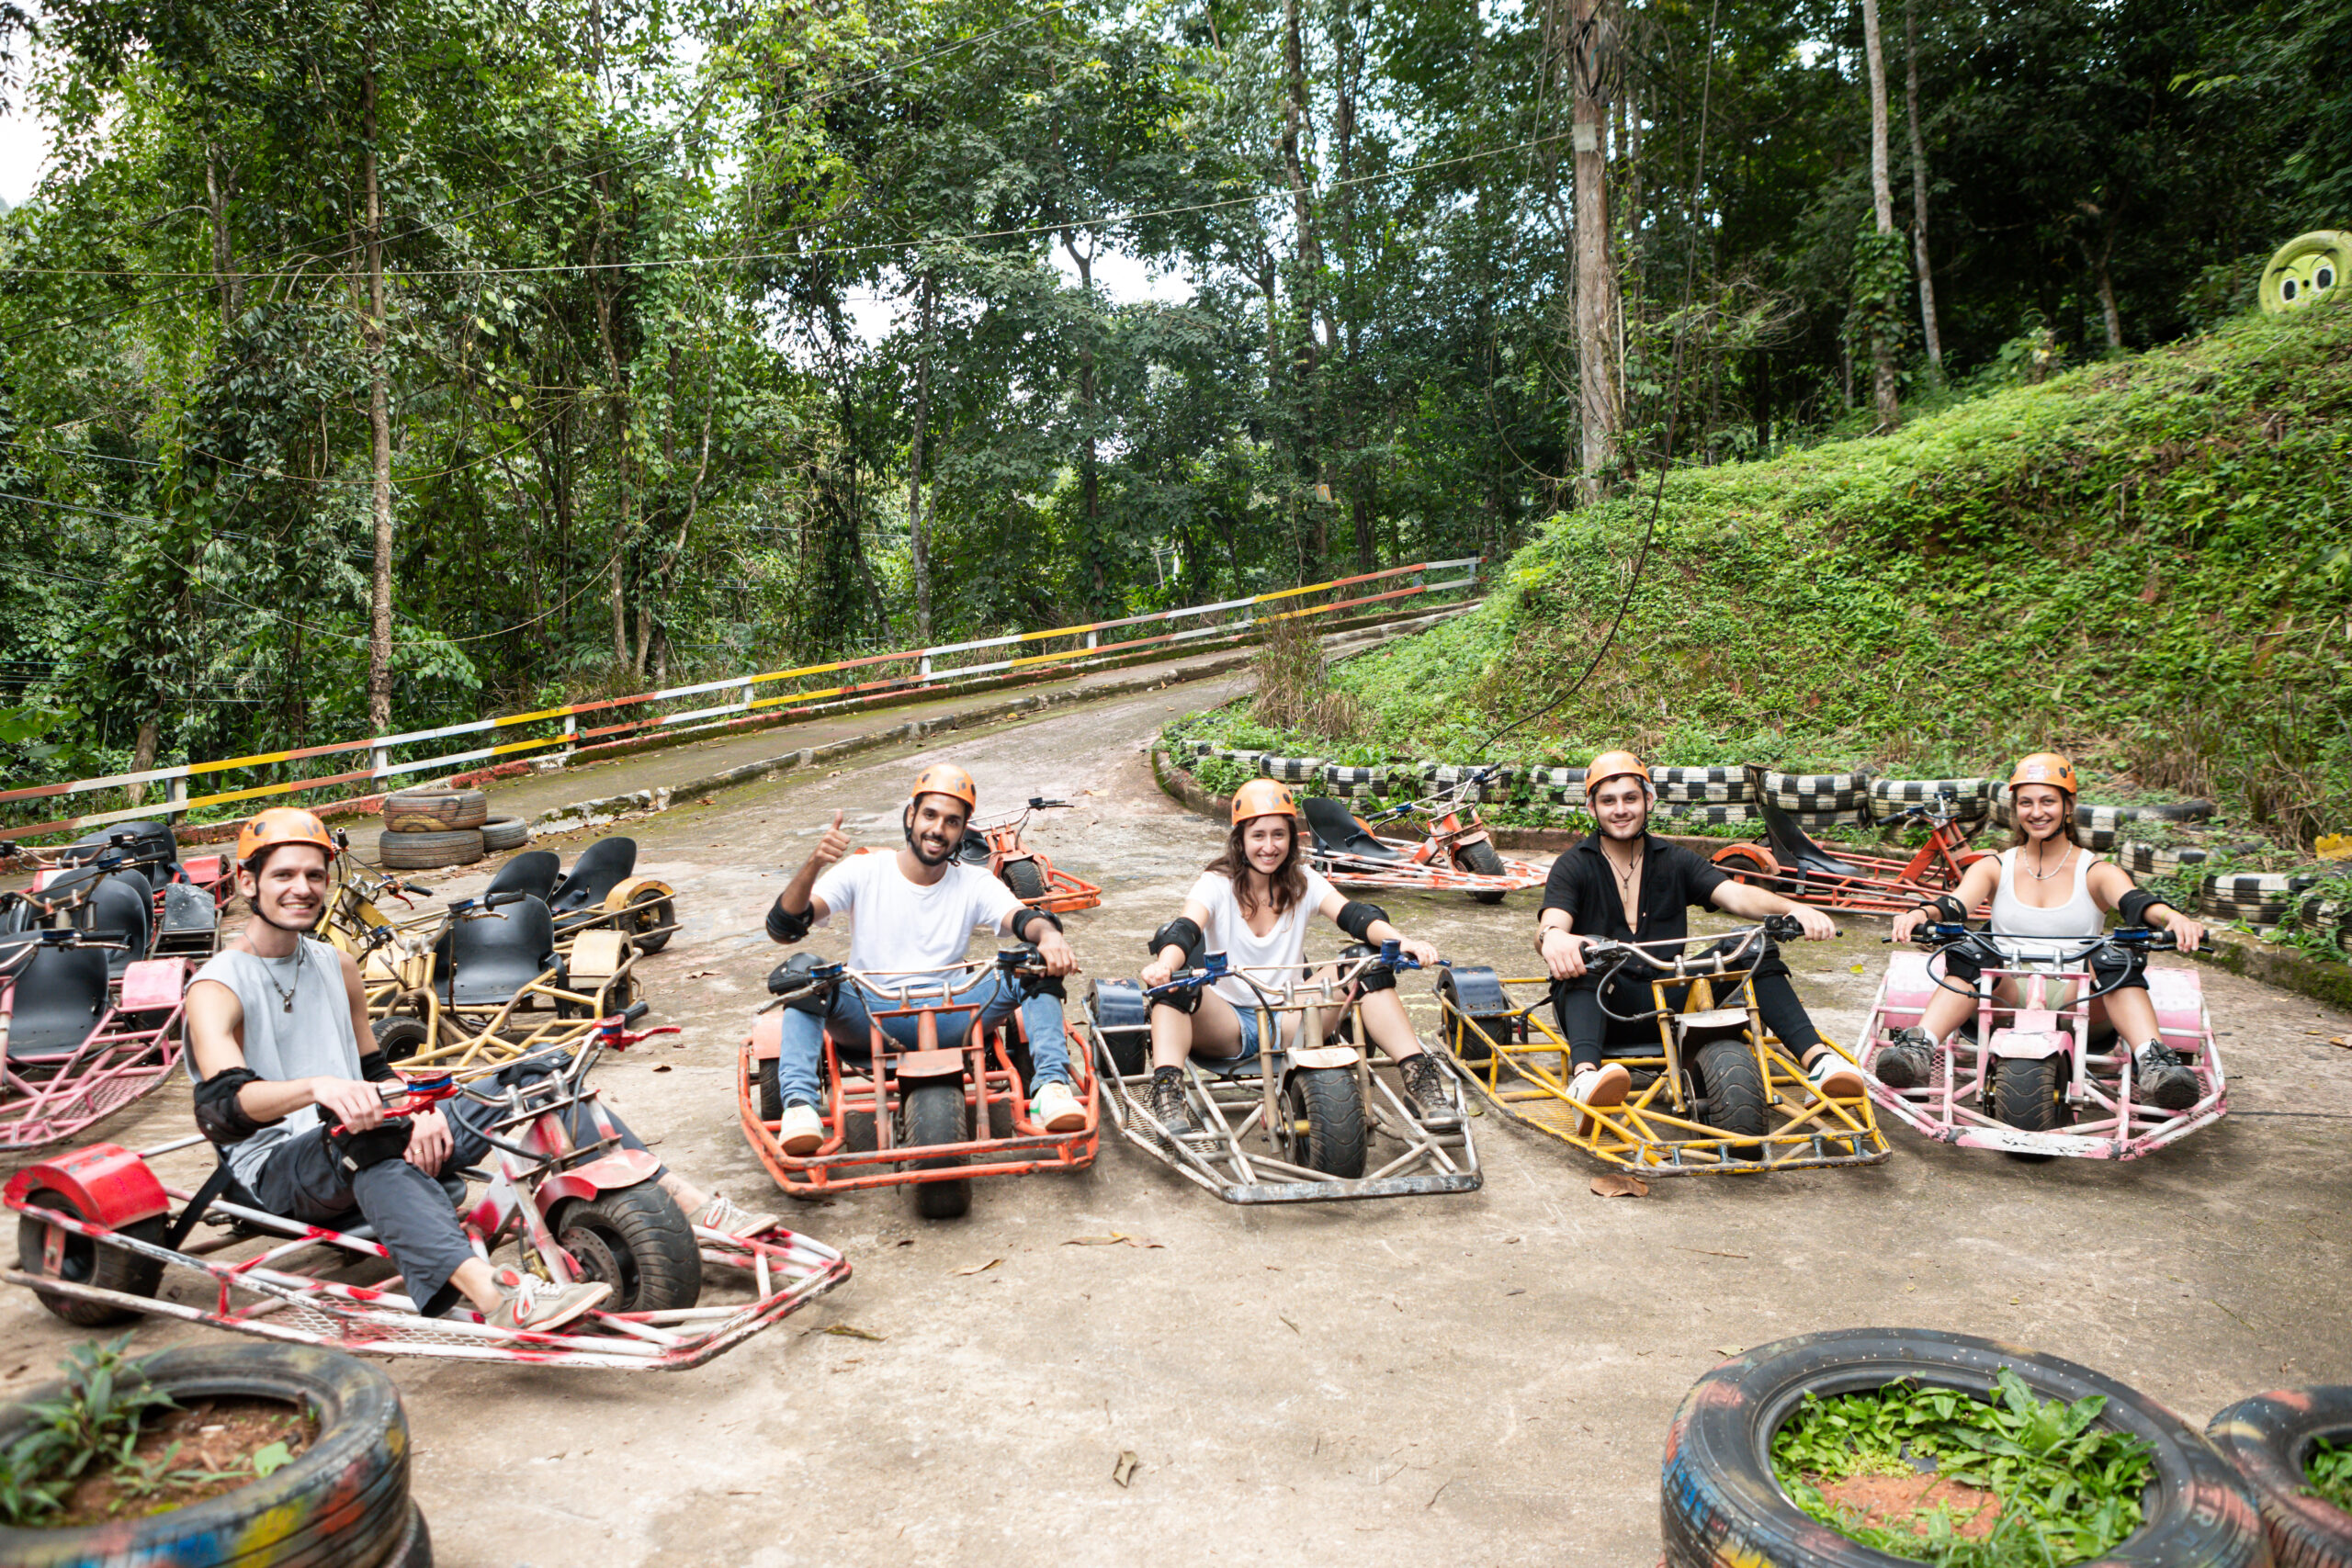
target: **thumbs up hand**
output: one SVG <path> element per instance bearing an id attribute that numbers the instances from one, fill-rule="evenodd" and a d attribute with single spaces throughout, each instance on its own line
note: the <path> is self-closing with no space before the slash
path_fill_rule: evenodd
<path id="1" fill-rule="evenodd" d="M 840 861 L 851 849 L 851 840 L 842 829 L 843 813 L 837 808 L 832 814 L 832 818 L 809 859 L 808 864 L 820 871 Z"/>

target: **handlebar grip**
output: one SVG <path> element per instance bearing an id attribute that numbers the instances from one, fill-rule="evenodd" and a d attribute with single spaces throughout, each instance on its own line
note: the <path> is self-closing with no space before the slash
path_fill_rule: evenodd
<path id="1" fill-rule="evenodd" d="M 509 890 L 488 895 L 482 901 L 482 908 L 494 908 L 521 901 L 526 895 L 520 891 Z"/>

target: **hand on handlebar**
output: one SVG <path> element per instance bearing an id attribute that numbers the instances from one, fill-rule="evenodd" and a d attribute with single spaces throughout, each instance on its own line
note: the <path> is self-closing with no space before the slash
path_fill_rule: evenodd
<path id="1" fill-rule="evenodd" d="M 1553 978 L 1564 980 L 1581 977 L 1587 971 L 1587 950 L 1591 944 L 1591 939 L 1559 927 L 1546 927 L 1541 936 L 1539 950 Z"/>
<path id="2" fill-rule="evenodd" d="M 1889 940 L 1895 942 L 1906 942 L 1912 941 L 1921 926 L 1932 919 L 1936 911 L 1924 907 L 1915 907 L 1897 915 L 1893 922 Z"/>
<path id="3" fill-rule="evenodd" d="M 1807 905 L 1798 905 L 1785 918 L 1793 919 L 1802 931 L 1804 940 L 1817 942 L 1831 940 L 1838 934 L 1834 922 L 1826 912 Z"/>
<path id="4" fill-rule="evenodd" d="M 352 1131 L 365 1131 L 382 1123 L 386 1108 L 376 1083 L 361 1080 L 349 1080 L 321 1077 L 310 1081 L 313 1104 L 333 1120 L 338 1120 Z"/>
<path id="5" fill-rule="evenodd" d="M 2204 942 L 2206 929 L 2200 921 L 2175 910 L 2164 930 L 2175 939 L 2177 951 L 2190 953 L 2198 951 Z"/>
<path id="6" fill-rule="evenodd" d="M 1048 975 L 1057 977 L 1065 976 L 1076 972 L 1079 966 L 1074 952 L 1064 934 L 1047 924 L 1035 945 Z"/>
<path id="7" fill-rule="evenodd" d="M 1430 943 L 1401 935 L 1396 944 L 1401 953 L 1424 967 L 1436 967 L 1442 961 L 1440 952 Z"/>
<path id="8" fill-rule="evenodd" d="M 1169 983 L 1182 964 L 1182 957 L 1171 961 L 1164 956 L 1155 958 L 1142 970 L 1138 977 L 1138 985 L 1147 991 Z"/>

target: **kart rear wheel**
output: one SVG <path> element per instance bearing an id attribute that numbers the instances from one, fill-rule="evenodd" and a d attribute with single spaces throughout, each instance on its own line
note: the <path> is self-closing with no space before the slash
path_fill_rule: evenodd
<path id="1" fill-rule="evenodd" d="M 1025 903 L 1031 903 L 1046 896 L 1048 890 L 1046 877 L 1035 859 L 1022 858 L 1006 861 L 1002 868 L 1002 879 L 1016 897 Z"/>
<path id="2" fill-rule="evenodd" d="M 47 1225 L 29 1213 L 19 1216 L 18 1267 L 24 1273 L 153 1298 L 160 1288 L 164 1265 L 160 1260 L 67 1233 L 58 1271 L 51 1277 L 42 1266 Z M 138 1319 L 139 1314 L 114 1305 L 37 1291 L 42 1304 L 57 1317 L 76 1326 L 95 1328 Z M 153 1216 L 121 1227 L 121 1234 L 159 1247 L 164 1241 L 165 1217 Z M 58 1211 L 88 1221 L 64 1194 L 45 1188 L 29 1195 L 27 1206 Z"/>
<path id="3" fill-rule="evenodd" d="M 780 1121 L 783 1112 L 777 1061 L 775 1057 L 755 1061 L 755 1081 L 760 1117 L 764 1122 L 773 1123 Z"/>
<path id="4" fill-rule="evenodd" d="M 1360 1085 L 1351 1067 L 1302 1068 L 1291 1074 L 1283 1092 L 1291 1129 L 1289 1156 L 1295 1162 L 1339 1178 L 1351 1179 L 1362 1177 L 1366 1156 L 1365 1114 Z"/>
<path id="5" fill-rule="evenodd" d="M 413 1057 L 430 1043 L 430 1032 L 423 1020 L 409 1017 L 396 1016 L 375 1021 L 371 1026 L 374 1039 L 387 1064 L 395 1064 Z"/>
<path id="6" fill-rule="evenodd" d="M 1490 842 L 1460 843 L 1453 851 L 1453 857 L 1463 872 L 1484 876 L 1501 876 L 1507 874 L 1504 862 Z M 1470 896 L 1477 902 L 1490 905 L 1501 903 L 1506 895 L 1502 890 L 1474 891 Z"/>
<path id="7" fill-rule="evenodd" d="M 601 1308 L 609 1312 L 645 1312 L 693 1306 L 699 1295 L 702 1258 L 689 1222 L 674 1200 L 655 1182 L 650 1180 L 562 1205 L 552 1218 L 558 1243 L 578 1262 L 585 1280 L 609 1283 L 614 1288 Z"/>
<path id="8" fill-rule="evenodd" d="M 622 918 L 617 923 L 628 935 L 631 946 L 642 955 L 661 952 L 675 934 L 676 919 L 673 897 L 664 897 Z"/>
<path id="9" fill-rule="evenodd" d="M 1993 1089 L 1996 1120 L 2021 1131 L 2040 1133 L 2055 1131 L 2062 1122 L 2060 1097 L 2064 1077 L 2062 1057 L 2054 1055 L 2036 1059 L 2009 1057 L 1997 1060 Z M 2015 1158 L 2034 1162 L 2049 1159 L 2052 1156 L 2009 1151 Z"/>
<path id="10" fill-rule="evenodd" d="M 1764 1077 L 1752 1049 L 1745 1040 L 1724 1040 L 1701 1046 L 1695 1055 L 1695 1066 L 1711 1105 L 1708 1120 L 1712 1124 L 1736 1135 L 1761 1139 L 1767 1129 L 1767 1096 Z M 1732 1152 L 1739 1158 L 1756 1158 L 1762 1153 L 1759 1145 L 1744 1144 L 1732 1146 Z"/>
<path id="11" fill-rule="evenodd" d="M 919 1084 L 904 1093 L 906 1144 L 909 1147 L 960 1143 L 967 1140 L 967 1107 L 962 1078 Z M 920 1216 L 928 1219 L 959 1218 L 968 1211 L 971 1196 L 971 1180 L 967 1179 L 915 1183 L 914 1204 Z M 960 1156 L 910 1163 L 912 1170 L 933 1170 L 957 1168 L 965 1163 Z"/>

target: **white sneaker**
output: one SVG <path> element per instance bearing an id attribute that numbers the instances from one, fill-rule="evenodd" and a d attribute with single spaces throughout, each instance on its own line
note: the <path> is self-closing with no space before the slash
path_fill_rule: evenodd
<path id="1" fill-rule="evenodd" d="M 1806 1070 L 1807 1077 L 1823 1097 L 1829 1099 L 1852 1099 L 1867 1093 L 1867 1083 L 1860 1070 L 1835 1051 L 1825 1046 L 1814 1062 Z"/>
<path id="2" fill-rule="evenodd" d="M 714 1191 L 707 1204 L 692 1219 L 693 1225 L 739 1238 L 759 1235 L 777 1224 L 779 1215 L 748 1211 L 721 1193 Z"/>
<path id="3" fill-rule="evenodd" d="M 786 1107 L 779 1124 L 778 1142 L 784 1153 L 790 1156 L 800 1157 L 814 1154 L 825 1140 L 825 1129 L 822 1120 L 814 1107 L 803 1102 L 795 1102 Z"/>
<path id="4" fill-rule="evenodd" d="M 1574 1075 L 1568 1087 L 1569 1098 L 1586 1106 L 1614 1107 L 1623 1102 L 1631 1088 L 1631 1073 L 1623 1064 L 1611 1062 L 1582 1067 Z M 1578 1136 L 1591 1136 L 1596 1127 L 1596 1120 L 1589 1114 L 1579 1114 L 1577 1131 Z"/>
<path id="5" fill-rule="evenodd" d="M 560 1285 L 512 1268 L 499 1270 L 495 1280 L 504 1300 L 486 1319 L 490 1326 L 513 1334 L 548 1334 L 584 1316 L 610 1294 L 611 1284 L 600 1281 Z"/>
<path id="6" fill-rule="evenodd" d="M 1079 1131 L 1086 1124 L 1086 1111 L 1069 1087 L 1059 1081 L 1051 1081 L 1041 1086 L 1034 1096 L 1030 1111 L 1031 1120 L 1053 1134 Z"/>

